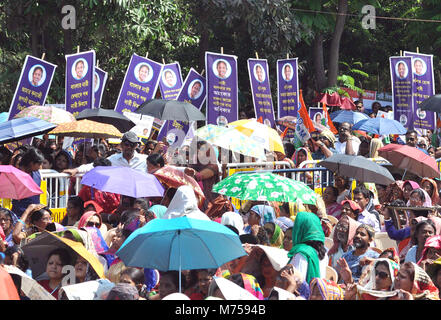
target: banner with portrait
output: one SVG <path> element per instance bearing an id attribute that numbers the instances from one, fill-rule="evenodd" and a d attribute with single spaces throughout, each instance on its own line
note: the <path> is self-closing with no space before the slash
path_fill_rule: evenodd
<path id="1" fill-rule="evenodd" d="M 55 70 L 57 66 L 48 62 L 29 55 L 27 55 L 25 59 L 24 63 L 16 89 L 10 107 L 8 120 L 12 119 L 15 115 L 27 107 L 34 105 L 44 105 L 53 77 Z"/>
<path id="2" fill-rule="evenodd" d="M 206 52 L 205 55 L 205 69 L 207 74 L 206 91 L 207 102 L 206 105 L 206 112 L 207 124 L 224 125 L 234 121 L 238 120 L 238 83 L 237 60 L 237 56 Z"/>
<path id="3" fill-rule="evenodd" d="M 414 112 L 413 88 L 412 58 L 400 56 L 398 57 L 390 57 L 390 67 L 392 90 L 392 104 L 394 112 L 394 119 L 400 122 L 405 127 L 408 129 L 413 129 L 414 125 Z"/>
<path id="4" fill-rule="evenodd" d="M 120 92 L 115 106 L 115 110 L 121 113 L 126 112 L 134 112 L 142 103 L 154 98 L 158 85 L 163 65 L 152 60 L 135 54 L 133 54 L 126 72 Z"/>
<path id="5" fill-rule="evenodd" d="M 201 110 L 206 98 L 206 92 L 205 87 L 206 83 L 206 79 L 195 70 L 196 69 L 191 68 L 177 97 L 176 100 L 190 103 L 200 110 Z M 174 144 L 180 146 L 183 142 L 191 124 L 185 121 L 175 121 L 166 121 L 159 132 L 157 140 L 161 141 L 165 136 L 167 141 L 170 145 Z"/>
<path id="6" fill-rule="evenodd" d="M 299 93 L 298 92 L 299 88 L 298 83 L 298 58 L 289 59 L 277 60 L 277 81 L 278 113 L 278 117 L 279 119 L 286 116 L 297 116 L 297 107 L 299 103 L 298 97 Z"/>
<path id="7" fill-rule="evenodd" d="M 413 115 L 414 119 L 413 123 L 415 128 L 424 129 L 429 129 L 434 130 L 436 126 L 435 112 L 431 111 L 425 111 L 420 109 L 419 106 L 424 100 L 435 94 L 435 87 L 433 67 L 433 55 L 430 55 L 404 51 L 404 56 L 412 58 L 412 62 L 413 84 L 412 88 L 414 111 Z"/>
<path id="8" fill-rule="evenodd" d="M 262 117 L 263 123 L 275 129 L 275 121 L 274 112 L 271 93 L 270 86 L 269 74 L 268 69 L 268 64 L 266 59 L 253 59 L 249 58 L 247 61 L 252 95 L 254 108 L 257 120 Z"/>
<path id="9" fill-rule="evenodd" d="M 161 75 L 161 79 L 159 83 L 160 92 L 163 99 L 168 100 L 174 100 L 178 95 L 183 83 L 182 78 L 180 64 L 177 62 L 164 65 L 162 71 Z"/>
<path id="10" fill-rule="evenodd" d="M 94 82 L 95 64 L 96 58 L 94 49 L 89 51 L 83 52 L 66 56 L 65 92 L 65 97 L 66 111 L 71 112 L 75 117 L 80 112 L 86 109 L 92 109 L 94 105 L 94 88 L 93 84 Z"/>
<path id="11" fill-rule="evenodd" d="M 95 67 L 94 80 L 94 108 L 100 108 L 103 94 L 106 82 L 107 82 L 108 73 L 101 69 L 97 67 Z"/>

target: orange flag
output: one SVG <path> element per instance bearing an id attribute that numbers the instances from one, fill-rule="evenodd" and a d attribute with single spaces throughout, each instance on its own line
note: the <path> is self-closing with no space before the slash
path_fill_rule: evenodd
<path id="1" fill-rule="evenodd" d="M 299 115 L 302 117 L 304 126 L 305 126 L 310 133 L 316 131 L 316 130 L 311 119 L 310 118 L 305 104 L 303 98 L 302 91 L 300 88 L 299 93 L 299 97 L 300 107 L 298 110 Z"/>
<path id="2" fill-rule="evenodd" d="M 282 134 L 280 136 L 282 140 L 284 139 L 287 133 L 289 128 L 287 127 L 286 127 Z"/>
<path id="3" fill-rule="evenodd" d="M 324 115 L 327 120 L 327 123 L 329 127 L 331 132 L 335 134 L 339 133 L 333 124 L 333 123 L 330 117 L 327 109 L 326 104 L 323 103 L 323 107 L 322 105 Z"/>
<path id="4" fill-rule="evenodd" d="M 257 120 L 257 122 L 261 123 L 262 125 L 263 123 L 263 119 L 261 115 Z"/>

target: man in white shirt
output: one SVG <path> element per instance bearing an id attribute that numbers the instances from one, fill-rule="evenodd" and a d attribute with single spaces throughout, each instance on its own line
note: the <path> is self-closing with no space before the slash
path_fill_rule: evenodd
<path id="1" fill-rule="evenodd" d="M 136 170 L 146 173 L 147 171 L 147 155 L 136 152 L 136 148 L 139 142 L 136 134 L 128 130 L 123 136 L 121 140 L 121 146 L 122 152 L 112 155 L 107 158 L 112 164 L 112 166 L 118 166 L 129 167 Z M 93 164 L 89 163 L 78 167 L 73 169 L 67 169 L 63 171 L 72 175 L 76 175 L 78 173 L 85 173 L 93 169 Z"/>
<path id="2" fill-rule="evenodd" d="M 357 155 L 359 150 L 360 140 L 356 137 L 352 135 L 352 128 L 351 124 L 347 122 L 344 122 L 340 124 L 338 131 L 339 131 L 338 138 L 334 145 L 336 155 L 337 154 Z"/>
<path id="3" fill-rule="evenodd" d="M 380 226 L 379 221 L 374 213 L 368 212 L 367 208 L 370 199 L 369 194 L 369 190 L 365 188 L 361 187 L 357 187 L 353 193 L 354 201 L 359 205 L 362 210 L 358 215 L 357 220 L 360 223 L 369 225 L 374 228 L 375 232 L 380 232 Z"/>

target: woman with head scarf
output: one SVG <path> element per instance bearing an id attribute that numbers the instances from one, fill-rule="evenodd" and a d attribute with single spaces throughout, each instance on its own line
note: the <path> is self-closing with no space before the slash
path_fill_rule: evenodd
<path id="1" fill-rule="evenodd" d="M 221 220 L 221 224 L 227 226 L 231 226 L 235 227 L 238 231 L 240 235 L 244 234 L 244 224 L 242 216 L 238 213 L 234 212 L 226 212 L 222 215 Z"/>
<path id="2" fill-rule="evenodd" d="M 440 205 L 440 199 L 439 195 L 436 181 L 432 179 L 428 178 L 423 178 L 421 181 L 421 188 L 425 190 L 431 198 L 432 204 L 434 206 Z"/>
<path id="3" fill-rule="evenodd" d="M 292 232 L 292 241 L 293 245 L 288 255 L 291 264 L 302 274 L 303 280 L 305 280 L 309 283 L 312 278 L 317 277 L 323 277 L 326 273 L 326 266 L 328 262 L 326 251 L 324 244 L 325 236 L 319 218 L 314 214 L 310 212 L 299 212 L 296 217 Z"/>
<path id="4" fill-rule="evenodd" d="M 414 190 L 420 188 L 419 184 L 417 182 L 409 180 L 405 180 L 403 184 L 403 200 L 407 202 L 408 201 L 410 197 L 410 193 Z"/>
<path id="5" fill-rule="evenodd" d="M 439 295 L 439 291 L 432 281 L 428 274 L 420 267 L 416 264 L 412 262 L 405 262 L 401 267 L 395 279 L 394 288 L 396 290 L 403 290 L 411 295 L 414 300 L 440 300 Z"/>
<path id="6" fill-rule="evenodd" d="M 417 263 L 421 267 L 426 270 L 426 266 L 431 264 L 436 260 L 440 258 L 441 258 L 441 235 L 434 235 L 428 238 L 427 237 L 424 247 L 421 258 Z"/>
<path id="7" fill-rule="evenodd" d="M 353 249 L 353 238 L 355 234 L 356 229 L 361 223 L 353 219 L 347 215 L 345 215 L 340 218 L 334 229 L 333 240 L 333 246 L 329 249 L 328 254 L 330 258 L 330 265 L 336 270 L 338 259 L 342 257 L 344 253 L 348 252 L 349 250 Z"/>
<path id="8" fill-rule="evenodd" d="M 8 246 L 12 246 L 15 244 L 13 238 L 13 233 L 14 227 L 18 220 L 17 216 L 13 213 L 13 212 L 6 208 L 0 207 L 0 226 L 3 230 L 5 238 L 4 241 L 8 242 Z"/>
<path id="9" fill-rule="evenodd" d="M 147 212 L 151 212 L 155 217 L 156 218 L 161 219 L 164 215 L 168 208 L 162 205 L 152 205 L 147 211 Z"/>
<path id="10" fill-rule="evenodd" d="M 431 207 L 432 205 L 432 201 L 429 195 L 424 189 L 420 188 L 412 190 L 407 205 L 413 207 Z"/>
<path id="11" fill-rule="evenodd" d="M 309 285 L 310 291 L 309 300 L 344 300 L 343 290 L 338 284 L 333 281 L 320 278 L 316 277 L 311 280 Z"/>
<path id="12" fill-rule="evenodd" d="M 166 211 L 162 217 L 164 219 L 170 219 L 185 216 L 192 218 L 204 220 L 210 220 L 207 215 L 198 208 L 198 201 L 195 194 L 193 188 L 187 185 L 183 185 L 178 188 L 169 205 Z"/>
<path id="13" fill-rule="evenodd" d="M 269 205 L 255 205 L 250 209 L 248 219 L 248 226 L 246 226 L 244 230 L 247 234 L 252 232 L 252 227 L 255 226 L 260 226 L 262 227 L 265 223 L 269 222 L 273 222 L 276 220 L 276 216 L 274 210 L 274 208 Z"/>
<path id="14" fill-rule="evenodd" d="M 400 180 L 396 180 L 395 182 L 389 185 L 386 189 L 386 193 L 385 197 L 387 203 L 398 200 L 404 200 L 404 192 L 403 185 L 404 187 L 404 182 Z"/>
<path id="15" fill-rule="evenodd" d="M 279 226 L 279 225 L 273 222 L 268 222 L 263 226 L 267 233 L 270 240 L 270 246 L 278 248 L 283 248 L 283 244 L 284 234 L 282 230 Z"/>

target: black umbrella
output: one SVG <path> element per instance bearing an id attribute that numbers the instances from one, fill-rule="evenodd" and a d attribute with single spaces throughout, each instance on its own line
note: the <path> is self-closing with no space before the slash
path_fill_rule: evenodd
<path id="1" fill-rule="evenodd" d="M 124 115 L 116 111 L 111 109 L 106 109 L 98 108 L 96 109 L 86 109 L 80 112 L 76 117 L 77 121 L 78 120 L 86 119 L 115 126 L 119 131 L 124 133 L 128 131 L 136 125 L 134 122 Z"/>
<path id="2" fill-rule="evenodd" d="M 336 154 L 320 162 L 319 165 L 323 166 L 337 175 L 355 179 L 362 182 L 370 182 L 384 185 L 388 185 L 395 182 L 395 180 L 390 172 L 384 167 L 376 163 L 361 156 L 354 156 L 342 154 Z"/>
<path id="3" fill-rule="evenodd" d="M 197 120 L 205 121 L 206 119 L 204 114 L 197 108 L 190 103 L 173 100 L 156 99 L 152 99 L 141 104 L 135 113 L 151 116 L 161 120 L 168 120 L 191 121 L 199 121 Z"/>
<path id="4" fill-rule="evenodd" d="M 423 110 L 437 112 L 441 112 L 441 94 L 436 94 L 424 100 L 419 106 L 420 109 Z"/>

